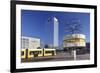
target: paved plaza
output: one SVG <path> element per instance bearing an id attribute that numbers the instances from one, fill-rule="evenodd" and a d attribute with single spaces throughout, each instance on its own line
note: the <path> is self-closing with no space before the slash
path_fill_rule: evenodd
<path id="1" fill-rule="evenodd" d="M 58 54 L 54 56 L 40 57 L 36 57 L 32 59 L 22 59 L 22 62 L 36 62 L 49 61 L 65 61 L 74 60 L 74 59 L 73 55 L 68 54 L 70 53 L 67 53 L 63 52 L 65 53 L 62 52 L 60 53 L 56 53 Z M 89 60 L 90 58 L 90 54 L 79 54 L 81 55 L 76 55 L 76 60 Z"/>

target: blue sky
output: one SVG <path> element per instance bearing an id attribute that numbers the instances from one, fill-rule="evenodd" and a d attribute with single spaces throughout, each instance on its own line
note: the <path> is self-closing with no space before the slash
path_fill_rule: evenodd
<path id="1" fill-rule="evenodd" d="M 53 19 L 51 18 L 56 17 L 58 19 L 59 23 L 59 45 L 61 45 L 63 40 L 62 40 L 65 35 L 70 34 L 67 32 L 65 32 L 65 27 L 67 27 L 67 23 L 70 23 L 71 21 L 71 19 L 76 18 L 78 18 L 80 20 L 80 24 L 81 24 L 83 28 L 80 29 L 82 29 L 82 33 L 86 35 L 86 41 L 89 42 L 90 40 L 90 14 L 88 13 L 81 13 L 77 12 L 79 13 L 73 12 L 63 12 L 47 11 L 43 11 L 27 10 L 21 10 L 21 35 L 24 36 L 39 38 L 40 38 L 41 42 L 45 44 L 53 44 L 53 21 L 48 22 L 49 17 L 50 18 Z"/>

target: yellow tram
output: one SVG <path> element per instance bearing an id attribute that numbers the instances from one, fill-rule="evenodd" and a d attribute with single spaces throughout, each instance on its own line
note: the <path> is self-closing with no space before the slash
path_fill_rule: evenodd
<path id="1" fill-rule="evenodd" d="M 54 49 L 44 49 L 43 53 L 44 51 L 44 56 L 52 56 L 56 55 L 56 50 Z"/>
<path id="2" fill-rule="evenodd" d="M 55 56 L 56 54 L 56 49 L 22 49 L 21 52 L 21 58 L 23 59 L 27 58 L 30 59 L 28 58 L 40 57 L 51 56 Z"/>

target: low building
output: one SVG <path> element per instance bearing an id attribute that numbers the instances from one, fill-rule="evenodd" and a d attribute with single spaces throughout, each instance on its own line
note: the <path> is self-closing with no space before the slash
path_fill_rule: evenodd
<path id="1" fill-rule="evenodd" d="M 72 34 L 70 35 L 66 35 L 63 39 L 63 48 L 74 48 L 72 47 L 77 48 L 81 48 L 86 47 L 86 39 L 84 34 Z"/>
<path id="2" fill-rule="evenodd" d="M 21 38 L 21 48 L 24 49 L 38 49 L 36 48 L 40 47 L 40 39 L 38 38 L 36 38 L 23 36 Z"/>

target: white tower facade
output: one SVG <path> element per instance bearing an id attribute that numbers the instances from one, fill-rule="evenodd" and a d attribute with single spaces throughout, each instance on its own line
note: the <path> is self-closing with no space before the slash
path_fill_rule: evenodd
<path id="1" fill-rule="evenodd" d="M 53 19 L 54 23 L 54 37 L 53 41 L 54 47 L 58 47 L 59 40 L 58 42 L 59 35 L 58 37 L 59 33 L 58 35 L 59 31 L 59 25 L 58 20 L 55 16 Z"/>

